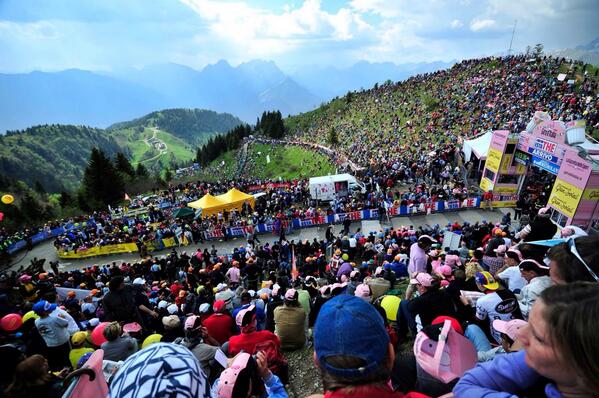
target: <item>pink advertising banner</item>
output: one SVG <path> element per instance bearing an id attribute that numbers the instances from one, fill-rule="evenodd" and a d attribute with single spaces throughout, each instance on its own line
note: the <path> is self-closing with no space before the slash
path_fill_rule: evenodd
<path id="1" fill-rule="evenodd" d="M 538 138 L 547 139 L 556 143 L 565 144 L 565 124 L 560 121 L 551 120 L 542 122 L 535 127 L 532 132 L 533 136 Z"/>
<path id="2" fill-rule="evenodd" d="M 497 130 L 493 132 L 490 147 L 491 148 L 499 150 L 501 152 L 503 152 L 507 143 L 508 138 L 509 134 L 509 131 L 505 130 Z"/>
<path id="3" fill-rule="evenodd" d="M 579 157 L 576 150 L 568 148 L 561 164 L 557 178 L 567 182 L 578 188 L 584 190 L 592 170 L 590 162 Z"/>

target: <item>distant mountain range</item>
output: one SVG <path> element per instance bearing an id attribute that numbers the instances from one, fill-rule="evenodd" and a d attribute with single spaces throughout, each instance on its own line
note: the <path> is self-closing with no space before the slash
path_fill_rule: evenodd
<path id="1" fill-rule="evenodd" d="M 561 49 L 550 52 L 550 54 L 559 57 L 563 57 L 576 60 L 579 60 L 593 65 L 599 67 L 599 37 L 586 44 L 578 46 L 574 48 Z"/>
<path id="2" fill-rule="evenodd" d="M 118 121 L 136 118 L 158 109 L 173 108 L 200 108 L 233 114 L 246 122 L 253 123 L 265 111 L 278 109 L 285 116 L 313 109 L 325 101 L 351 90 L 370 87 L 377 82 L 381 83 L 389 79 L 396 81 L 404 79 L 414 74 L 446 68 L 453 64 L 440 62 L 398 65 L 391 63 L 376 63 L 360 62 L 348 68 L 305 68 L 290 75 L 284 74 L 273 61 L 253 60 L 234 67 L 222 60 L 199 70 L 173 63 L 152 65 L 139 69 L 125 69 L 109 73 L 73 69 L 57 72 L 33 72 L 25 74 L 0 74 L 0 134 L 8 130 L 22 129 L 33 125 L 58 123 L 62 124 L 85 125 L 104 128 Z"/>

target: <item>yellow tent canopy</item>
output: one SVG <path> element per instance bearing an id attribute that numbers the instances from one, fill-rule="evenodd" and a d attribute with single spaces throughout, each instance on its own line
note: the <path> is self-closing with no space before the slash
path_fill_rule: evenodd
<path id="1" fill-rule="evenodd" d="M 218 196 L 213 196 L 209 193 L 200 199 L 196 201 L 189 203 L 188 206 L 196 209 L 201 208 L 202 210 L 202 217 L 209 217 L 221 211 L 225 210 L 229 211 L 233 209 L 241 210 L 245 202 L 249 202 L 250 206 L 254 208 L 255 200 L 253 196 L 242 192 L 234 188 L 233 188 L 226 193 Z"/>
<path id="2" fill-rule="evenodd" d="M 227 204 L 217 197 L 214 196 L 208 193 L 198 200 L 189 203 L 188 206 L 189 207 L 197 209 L 202 208 L 202 217 L 208 217 L 218 213 L 221 209 L 225 208 Z"/>
<path id="3" fill-rule="evenodd" d="M 255 200 L 253 196 L 242 192 L 235 188 L 231 188 L 227 193 L 217 196 L 217 198 L 227 203 L 231 204 L 240 202 L 241 203 L 249 201 L 253 208 Z"/>

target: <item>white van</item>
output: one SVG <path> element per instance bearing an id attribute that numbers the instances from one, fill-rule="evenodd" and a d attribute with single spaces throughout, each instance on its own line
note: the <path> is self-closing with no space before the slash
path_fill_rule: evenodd
<path id="1" fill-rule="evenodd" d="M 333 175 L 309 178 L 309 187 L 311 198 L 318 201 L 327 202 L 334 200 L 336 195 L 339 197 L 346 197 L 351 193 L 357 191 L 364 194 L 366 190 L 365 186 L 353 176 L 349 174 L 339 174 Z"/>

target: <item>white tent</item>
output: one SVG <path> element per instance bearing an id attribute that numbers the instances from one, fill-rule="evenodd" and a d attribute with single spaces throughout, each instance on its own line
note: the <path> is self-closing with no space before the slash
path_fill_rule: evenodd
<path id="1" fill-rule="evenodd" d="M 462 151 L 464 153 L 466 162 L 470 161 L 472 153 L 481 160 L 485 160 L 486 159 L 492 136 L 492 132 L 488 132 L 473 139 L 469 140 L 465 140 L 463 144 Z"/>

